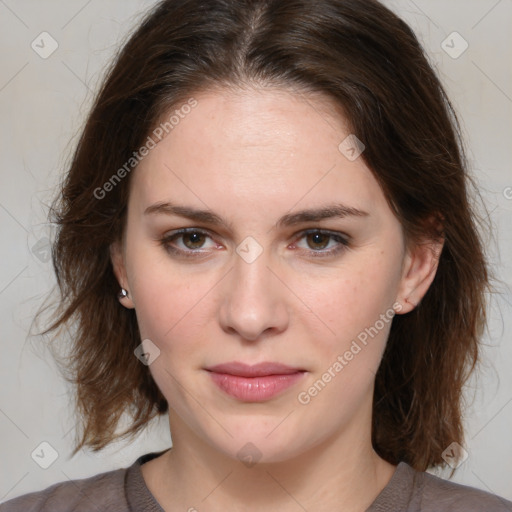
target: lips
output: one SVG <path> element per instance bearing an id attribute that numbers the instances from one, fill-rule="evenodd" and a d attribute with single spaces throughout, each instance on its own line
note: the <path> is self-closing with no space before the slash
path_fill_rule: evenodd
<path id="1" fill-rule="evenodd" d="M 265 362 L 254 365 L 249 365 L 239 362 L 230 362 L 207 368 L 207 370 L 217 373 L 245 377 L 258 377 L 272 375 L 288 375 L 294 373 L 305 371 L 300 368 L 294 368 L 283 364 L 271 362 Z"/>
<path id="2" fill-rule="evenodd" d="M 214 366 L 206 369 L 209 373 L 214 384 L 222 391 L 231 397 L 243 402 L 261 402 L 269 400 L 300 381 L 305 374 L 305 370 L 277 363 L 266 362 L 253 365 L 249 365 L 238 362 L 232 362 Z"/>

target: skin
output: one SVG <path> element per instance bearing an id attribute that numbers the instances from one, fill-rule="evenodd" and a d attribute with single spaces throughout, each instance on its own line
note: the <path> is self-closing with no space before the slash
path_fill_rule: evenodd
<path id="1" fill-rule="evenodd" d="M 350 133 L 342 116 L 338 115 L 325 97 L 306 97 L 291 90 L 247 88 L 239 91 L 212 90 L 194 96 L 199 104 L 144 158 L 132 176 L 126 228 L 122 242 L 112 245 L 112 260 L 117 279 L 130 295 L 120 301 L 126 308 L 135 308 L 142 339 L 150 339 L 161 352 L 148 369 L 168 402 L 173 449 L 142 466 L 142 474 L 150 491 L 165 510 L 315 511 L 336 510 L 342 502 L 346 511 L 364 511 L 392 477 L 395 467 L 378 457 L 371 445 L 371 420 L 374 379 L 389 333 L 390 321 L 306 406 L 298 402 L 298 394 L 311 387 L 348 348 L 356 336 L 395 306 L 399 315 L 409 312 L 422 298 L 434 278 L 440 247 L 430 243 L 411 245 L 405 242 L 401 225 L 390 210 L 380 187 L 361 157 L 350 162 L 337 147 Z M 227 395 L 215 385 L 205 367 L 232 361 L 253 364 L 264 361 L 278 362 L 307 370 L 299 383 L 263 403 L 243 402 Z M 367 215 L 306 221 L 289 227 L 276 224 L 283 215 L 339 203 L 364 211 Z M 167 213 L 144 214 L 148 207 L 160 202 L 208 210 L 225 219 L 223 224 L 210 224 Z M 192 254 L 191 258 L 170 253 L 160 239 L 184 227 L 206 230 L 207 236 L 181 236 L 167 244 Z M 249 264 L 235 250 L 250 235 L 264 251 Z M 240 461 L 237 454 L 250 441 L 262 457 L 250 468 Z M 348 247 L 327 236 L 304 236 L 304 230 L 328 230 L 348 239 Z M 324 255 L 334 248 L 342 248 L 337 254 Z"/>

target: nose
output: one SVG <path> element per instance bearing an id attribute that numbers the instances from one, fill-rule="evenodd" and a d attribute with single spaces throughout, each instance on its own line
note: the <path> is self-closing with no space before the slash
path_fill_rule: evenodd
<path id="1" fill-rule="evenodd" d="M 269 261 L 264 252 L 256 260 L 249 263 L 240 257 L 236 256 L 233 269 L 228 275 L 224 283 L 224 299 L 221 304 L 219 313 L 221 326 L 225 332 L 232 334 L 238 334 L 243 340 L 254 341 L 272 334 L 277 334 L 286 330 L 289 322 L 289 310 L 286 298 L 286 290 L 275 271 L 269 267 Z"/>

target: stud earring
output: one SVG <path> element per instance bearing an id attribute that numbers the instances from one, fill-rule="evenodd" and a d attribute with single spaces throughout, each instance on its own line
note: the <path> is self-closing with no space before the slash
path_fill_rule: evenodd
<path id="1" fill-rule="evenodd" d="M 128 297 L 128 291 L 123 288 L 121 288 L 119 294 L 118 292 L 118 297 L 119 299 L 123 299 L 127 297 Z"/>

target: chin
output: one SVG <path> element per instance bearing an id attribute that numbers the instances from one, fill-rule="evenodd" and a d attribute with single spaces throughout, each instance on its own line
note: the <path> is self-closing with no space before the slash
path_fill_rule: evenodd
<path id="1" fill-rule="evenodd" d="M 247 467 L 251 467 L 257 464 L 272 464 L 285 462 L 299 455 L 305 451 L 305 443 L 289 432 L 285 430 L 281 431 L 281 435 L 277 435 L 277 431 L 269 435 L 270 430 L 265 428 L 258 431 L 254 429 L 239 433 L 232 438 L 224 438 L 219 444 L 218 440 L 209 439 L 211 445 L 232 459 L 242 461 Z M 293 445 L 289 442 L 293 439 Z"/>

